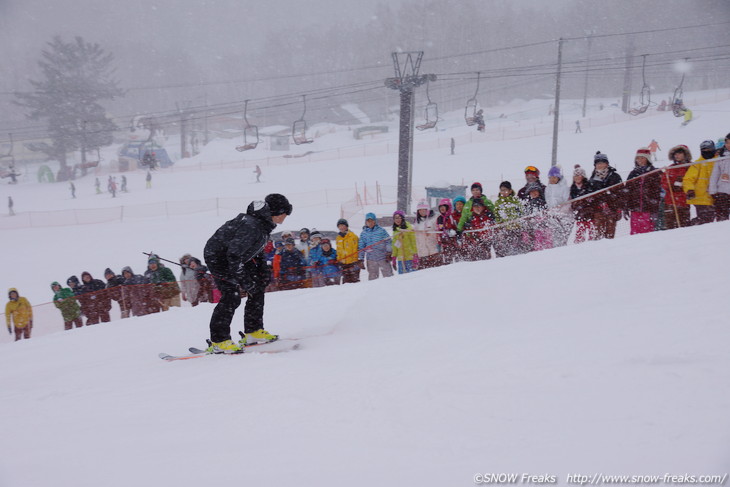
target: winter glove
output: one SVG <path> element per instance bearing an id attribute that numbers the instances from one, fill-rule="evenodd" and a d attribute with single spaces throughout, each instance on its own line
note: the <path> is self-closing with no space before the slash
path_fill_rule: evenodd
<path id="1" fill-rule="evenodd" d="M 395 257 L 391 257 L 391 263 L 393 270 L 396 270 L 397 272 L 397 264 L 396 259 Z"/>
<path id="2" fill-rule="evenodd" d="M 457 235 L 457 232 L 453 229 L 449 229 L 447 234 L 448 234 L 449 237 L 453 237 Z"/>
<path id="3" fill-rule="evenodd" d="M 694 199 L 696 196 L 696 194 L 694 190 L 690 190 L 686 192 L 687 198 L 688 199 Z"/>

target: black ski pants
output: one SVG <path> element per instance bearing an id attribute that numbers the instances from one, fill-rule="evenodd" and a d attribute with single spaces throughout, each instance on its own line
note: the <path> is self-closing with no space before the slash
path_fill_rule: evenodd
<path id="1" fill-rule="evenodd" d="M 242 300 L 240 288 L 237 284 L 226 281 L 215 279 L 217 286 L 221 293 L 221 297 L 212 314 L 210 324 L 211 342 L 220 342 L 231 339 L 230 328 L 233 317 Z M 265 300 L 265 291 L 263 287 L 257 287 L 256 291 L 249 293 L 245 304 L 244 321 L 244 333 L 251 333 L 264 327 L 263 322 L 263 316 Z"/>

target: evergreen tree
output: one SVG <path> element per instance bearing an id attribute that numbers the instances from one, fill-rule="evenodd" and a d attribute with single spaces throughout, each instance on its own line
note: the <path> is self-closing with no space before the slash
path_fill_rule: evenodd
<path id="1" fill-rule="evenodd" d="M 52 159 L 60 162 L 59 180 L 65 180 L 72 176 L 67 163 L 67 153 L 77 150 L 81 151 L 82 166 L 86 161 L 86 151 L 95 150 L 112 143 L 113 133 L 117 128 L 99 103 L 103 100 L 111 100 L 124 94 L 112 77 L 113 71 L 112 67 L 113 55 L 104 51 L 98 44 L 88 43 L 78 36 L 71 42 L 65 42 L 57 35 L 41 53 L 42 58 L 38 63 L 43 74 L 43 80 L 29 80 L 35 90 L 29 93 L 18 94 L 16 103 L 28 109 L 27 117 L 32 120 L 46 120 L 48 133 L 51 143 L 36 144 L 37 149 Z"/>

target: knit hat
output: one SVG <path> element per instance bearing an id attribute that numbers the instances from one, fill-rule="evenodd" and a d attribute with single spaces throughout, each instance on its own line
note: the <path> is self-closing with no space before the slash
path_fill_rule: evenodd
<path id="1" fill-rule="evenodd" d="M 377 221 L 377 219 L 375 214 L 371 212 L 370 212 L 366 214 L 365 219 L 367 220 L 371 219 L 375 221 Z"/>
<path id="2" fill-rule="evenodd" d="M 343 224 L 349 228 L 349 224 L 347 220 L 345 219 L 339 219 L 337 222 L 337 226 Z"/>
<path id="3" fill-rule="evenodd" d="M 472 202 L 472 208 L 479 207 L 485 207 L 485 204 L 482 198 L 475 198 Z"/>
<path id="4" fill-rule="evenodd" d="M 306 228 L 302 228 L 299 233 L 301 235 L 303 233 L 307 233 L 305 234 L 310 235 L 310 231 L 309 229 L 305 227 Z"/>
<path id="5" fill-rule="evenodd" d="M 715 149 L 715 145 L 713 141 L 711 140 L 704 140 L 700 145 L 700 150 L 713 150 Z"/>
<path id="6" fill-rule="evenodd" d="M 548 173 L 548 177 L 556 177 L 560 179 L 564 178 L 563 177 L 562 170 L 560 165 L 556 165 L 551 167 Z"/>
<path id="7" fill-rule="evenodd" d="M 453 199 L 453 201 L 454 208 L 457 202 L 462 202 L 464 205 L 466 202 L 466 198 L 463 196 L 459 196 Z"/>
<path id="8" fill-rule="evenodd" d="M 404 221 L 405 219 L 405 214 L 404 212 L 400 210 L 396 210 L 393 214 L 393 217 L 397 216 L 396 215 L 400 216 Z"/>
<path id="9" fill-rule="evenodd" d="M 324 245 L 327 244 L 331 246 L 331 242 L 330 239 L 325 238 L 321 240 L 320 245 Z"/>
<path id="10" fill-rule="evenodd" d="M 477 188 L 481 191 L 483 191 L 483 189 L 482 184 L 478 182 L 474 182 L 471 186 L 470 190 L 471 189 L 472 190 L 476 188 Z"/>
<path id="11" fill-rule="evenodd" d="M 310 237 L 311 239 L 318 238 L 322 239 L 322 234 L 318 230 L 314 229 L 311 234 Z"/>
<path id="12" fill-rule="evenodd" d="M 500 183 L 500 189 L 503 188 L 505 188 L 509 190 L 512 190 L 512 186 L 510 181 L 502 181 L 504 182 Z"/>
<path id="13" fill-rule="evenodd" d="M 285 240 L 285 244 L 289 244 L 294 245 L 295 243 L 294 239 L 292 238 L 288 238 Z"/>
<path id="14" fill-rule="evenodd" d="M 284 214 L 289 215 L 293 212 L 293 207 L 285 196 L 276 193 L 272 193 L 265 197 L 265 201 L 268 205 L 270 209 L 272 216 L 278 216 Z"/>
<path id="15" fill-rule="evenodd" d="M 438 204 L 439 207 L 443 206 L 447 206 L 447 209 L 451 209 L 452 205 L 452 204 L 451 200 L 447 198 L 444 198 L 440 200 Z"/>
<path id="16" fill-rule="evenodd" d="M 420 200 L 417 206 L 417 210 L 426 209 L 424 210 L 429 210 L 430 208 L 427 202 L 423 200 Z"/>
<path id="17" fill-rule="evenodd" d="M 599 151 L 597 151 L 594 157 L 594 165 L 599 162 L 602 162 L 609 163 L 609 161 L 607 155 L 602 153 Z"/>
<path id="18" fill-rule="evenodd" d="M 577 163 L 574 167 L 574 171 L 573 175 L 576 176 L 582 176 L 583 178 L 587 178 L 586 171 L 578 164 Z"/>
<path id="19" fill-rule="evenodd" d="M 542 188 L 539 183 L 533 182 L 526 185 L 525 191 L 529 196 L 529 193 L 536 190 L 540 192 L 542 195 Z"/>
<path id="20" fill-rule="evenodd" d="M 648 160 L 650 160 L 651 154 L 651 153 L 650 149 L 646 147 L 641 147 L 643 148 L 638 149 L 636 153 L 635 158 L 638 157 L 643 157 L 647 159 Z"/>

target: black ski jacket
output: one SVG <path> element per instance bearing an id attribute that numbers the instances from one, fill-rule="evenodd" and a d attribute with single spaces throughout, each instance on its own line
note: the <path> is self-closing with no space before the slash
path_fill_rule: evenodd
<path id="1" fill-rule="evenodd" d="M 249 205 L 245 214 L 240 214 L 220 227 L 210 238 L 206 244 L 204 251 L 204 259 L 215 279 L 229 284 L 233 283 L 241 286 L 247 292 L 264 289 L 270 281 L 270 274 L 266 261 L 263 250 L 276 224 L 272 221 L 269 206 L 263 201 L 254 201 Z"/>

